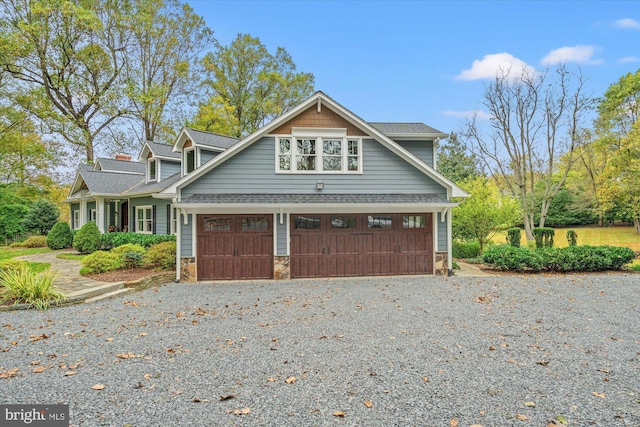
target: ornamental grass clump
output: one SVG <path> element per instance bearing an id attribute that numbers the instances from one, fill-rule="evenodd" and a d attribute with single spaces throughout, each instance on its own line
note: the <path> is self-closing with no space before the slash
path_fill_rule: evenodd
<path id="1" fill-rule="evenodd" d="M 0 304 L 4 304 L 8 301 L 12 301 L 16 304 L 25 303 L 32 307 L 42 310 L 47 309 L 53 301 L 56 305 L 65 298 L 64 293 L 57 288 L 53 283 L 55 279 L 55 272 L 48 270 L 41 273 L 37 273 L 33 271 L 25 265 L 0 271 Z"/>

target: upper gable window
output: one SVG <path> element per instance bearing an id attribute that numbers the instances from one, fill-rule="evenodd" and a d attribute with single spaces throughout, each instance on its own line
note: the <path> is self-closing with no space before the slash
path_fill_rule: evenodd
<path id="1" fill-rule="evenodd" d="M 191 148 L 189 149 L 185 149 L 184 153 L 185 157 L 185 174 L 187 174 L 195 170 L 196 166 L 196 152 L 195 148 Z"/>
<path id="2" fill-rule="evenodd" d="M 155 159 L 149 159 L 148 162 L 148 181 L 156 181 L 157 179 L 157 160 Z"/>
<path id="3" fill-rule="evenodd" d="M 284 173 L 361 173 L 361 139 L 349 137 L 319 137 L 285 136 L 276 138 L 276 172 Z"/>

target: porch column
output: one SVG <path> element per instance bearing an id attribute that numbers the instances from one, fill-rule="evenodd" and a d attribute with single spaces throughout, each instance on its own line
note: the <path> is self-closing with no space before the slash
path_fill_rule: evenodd
<path id="1" fill-rule="evenodd" d="M 101 233 L 105 233 L 105 226 L 104 211 L 105 211 L 104 207 L 105 199 L 96 197 L 96 224 L 98 228 Z"/>
<path id="2" fill-rule="evenodd" d="M 80 228 L 86 224 L 87 220 L 87 201 L 83 199 L 80 203 L 80 216 L 79 221 L 78 228 Z"/>
<path id="3" fill-rule="evenodd" d="M 448 276 L 453 276 L 452 255 L 452 208 L 448 208 L 446 217 L 447 225 L 447 240 L 448 238 L 447 246 L 447 250 L 448 254 L 447 258 L 448 270 Z"/>
<path id="4" fill-rule="evenodd" d="M 182 209 L 175 209 L 175 214 L 177 215 L 176 222 L 176 227 L 175 231 L 176 237 L 176 282 L 180 281 L 181 277 L 181 225 Z M 170 206 L 173 212 L 173 205 Z"/>

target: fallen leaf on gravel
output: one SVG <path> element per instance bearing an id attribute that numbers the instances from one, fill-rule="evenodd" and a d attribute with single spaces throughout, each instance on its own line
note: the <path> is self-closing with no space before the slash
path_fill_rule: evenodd
<path id="1" fill-rule="evenodd" d="M 490 346 L 489 349 L 491 351 L 495 351 L 496 350 L 494 346 Z"/>
<path id="2" fill-rule="evenodd" d="M 450 421 L 450 427 L 458 427 L 459 424 L 457 420 L 453 419 L 451 420 Z"/>
<path id="3" fill-rule="evenodd" d="M 105 385 L 100 383 L 98 384 L 96 384 L 91 387 L 92 389 L 97 390 L 103 390 L 105 387 Z"/>
<path id="4" fill-rule="evenodd" d="M 246 407 L 242 409 L 235 409 L 233 412 L 234 415 L 246 415 L 250 413 L 250 408 L 248 407 Z"/>
<path id="5" fill-rule="evenodd" d="M 368 408 L 374 407 L 373 406 L 373 402 L 370 400 L 368 400 L 364 402 L 364 405 Z"/>
<path id="6" fill-rule="evenodd" d="M 343 411 L 335 411 L 334 413 L 333 411 L 333 416 L 340 417 L 345 417 L 346 413 Z"/>
<path id="7" fill-rule="evenodd" d="M 31 363 L 28 365 L 32 366 L 39 365 L 41 362 L 38 360 L 36 361 L 29 362 Z"/>
<path id="8" fill-rule="evenodd" d="M 603 399 L 605 398 L 605 394 L 604 393 L 592 392 L 593 395 L 597 397 L 603 398 Z"/>
<path id="9" fill-rule="evenodd" d="M 296 382 L 296 377 L 287 377 L 289 378 L 285 379 L 285 383 L 290 384 L 292 384 Z"/>
<path id="10" fill-rule="evenodd" d="M 539 360 L 541 361 L 537 361 L 536 364 L 540 365 L 545 366 L 549 364 L 549 361 L 543 360 Z"/>
<path id="11" fill-rule="evenodd" d="M 112 337 L 105 339 L 105 342 L 111 342 L 113 341 L 113 337 Z"/>
<path id="12" fill-rule="evenodd" d="M 48 369 L 44 366 L 38 366 L 31 371 L 34 373 L 41 373 Z"/>
<path id="13" fill-rule="evenodd" d="M 3 372 L 0 372 L 0 379 L 4 379 L 14 377 L 20 372 L 20 369 L 18 368 L 14 368 Z"/>
<path id="14" fill-rule="evenodd" d="M 429 378 L 425 376 L 423 377 L 422 378 L 423 382 L 429 382 Z"/>
<path id="15" fill-rule="evenodd" d="M 524 416 L 526 415 L 518 414 L 516 412 L 516 418 L 522 421 L 524 421 L 528 420 L 528 417 Z"/>
<path id="16" fill-rule="evenodd" d="M 277 381 L 276 378 L 270 377 L 267 379 L 269 382 L 275 382 Z"/>
<path id="17" fill-rule="evenodd" d="M 469 427 L 483 427 L 483 426 L 478 424 L 474 424 Z"/>
<path id="18" fill-rule="evenodd" d="M 72 376 L 77 374 L 77 372 L 73 371 L 68 371 L 64 373 L 63 376 Z"/>
<path id="19" fill-rule="evenodd" d="M 142 337 L 149 335 L 145 332 L 141 332 L 143 333 L 137 334 Z"/>
<path id="20" fill-rule="evenodd" d="M 609 373 L 609 370 L 607 369 L 597 369 L 597 371 L 605 373 Z"/>
<path id="21" fill-rule="evenodd" d="M 556 420 L 563 424 L 568 425 L 569 423 L 567 419 L 562 415 L 558 415 L 557 417 L 556 415 Z"/>
<path id="22" fill-rule="evenodd" d="M 69 368 L 72 369 L 76 369 L 82 365 L 80 363 L 76 363 L 76 364 L 69 365 Z"/>
<path id="23" fill-rule="evenodd" d="M 528 402 L 524 402 L 524 405 L 527 407 L 536 407 L 536 406 L 535 402 L 529 401 Z"/>
<path id="24" fill-rule="evenodd" d="M 37 336 L 35 335 L 31 335 L 29 336 L 30 340 L 31 341 L 33 342 L 48 338 L 49 336 L 43 333 L 43 334 Z"/>
<path id="25" fill-rule="evenodd" d="M 226 395 L 220 396 L 219 402 L 220 401 L 224 401 L 232 399 L 236 398 L 235 397 L 235 395 L 233 395 L 229 394 L 231 395 Z"/>
<path id="26" fill-rule="evenodd" d="M 195 397 L 191 400 L 193 401 L 191 402 L 198 403 L 202 402 L 202 398 L 201 400 L 199 397 Z"/>

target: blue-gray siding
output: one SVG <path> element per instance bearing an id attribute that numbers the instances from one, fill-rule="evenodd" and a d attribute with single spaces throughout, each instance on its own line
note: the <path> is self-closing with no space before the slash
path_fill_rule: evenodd
<path id="1" fill-rule="evenodd" d="M 180 243 L 181 253 L 181 257 L 193 257 L 192 246 L 193 239 L 192 228 L 192 222 L 195 217 L 189 213 L 188 218 L 188 223 L 189 224 L 185 225 L 182 215 L 180 218 L 180 224 L 179 224 L 181 236 Z"/>
<path id="2" fill-rule="evenodd" d="M 448 243 L 447 234 L 447 221 L 441 221 L 442 217 L 441 213 L 437 213 L 437 239 L 438 237 L 437 251 L 441 251 L 443 252 L 448 250 L 447 241 Z"/>
<path id="3" fill-rule="evenodd" d="M 202 149 L 200 149 L 200 165 L 203 165 L 210 160 L 219 154 L 221 153 L 213 151 Z"/>
<path id="4" fill-rule="evenodd" d="M 288 255 L 287 250 L 287 242 L 288 214 L 283 214 L 283 221 L 280 220 L 281 215 L 277 213 L 276 218 L 276 222 L 275 226 L 277 231 L 275 238 L 276 238 L 276 255 Z"/>
<path id="5" fill-rule="evenodd" d="M 433 141 L 396 141 L 398 144 L 419 158 L 433 168 Z"/>
<path id="6" fill-rule="evenodd" d="M 155 228 L 155 234 L 168 234 L 168 230 L 169 225 L 167 222 L 167 215 L 169 204 L 168 202 L 150 197 L 143 197 L 139 198 L 131 198 L 129 206 L 129 231 L 137 231 L 137 224 L 134 228 L 134 222 L 136 219 L 136 213 L 135 208 L 141 206 L 155 206 L 155 219 L 156 223 Z"/>
<path id="7" fill-rule="evenodd" d="M 175 162 L 166 160 L 161 160 L 160 175 L 160 179 L 163 180 L 175 174 L 180 172 L 181 168 L 181 163 L 178 161 Z"/>
<path id="8" fill-rule="evenodd" d="M 411 167 L 402 159 L 374 140 L 368 139 L 363 140 L 363 174 L 297 174 L 275 173 L 274 137 L 264 137 L 246 149 L 182 189 L 182 199 L 192 194 L 239 193 L 288 193 L 293 194 L 316 193 L 316 181 L 322 180 L 325 184 L 324 193 L 344 194 L 359 193 L 368 194 L 385 193 L 400 194 L 425 193 L 446 196 L 446 190 L 439 184 L 415 168 Z"/>

